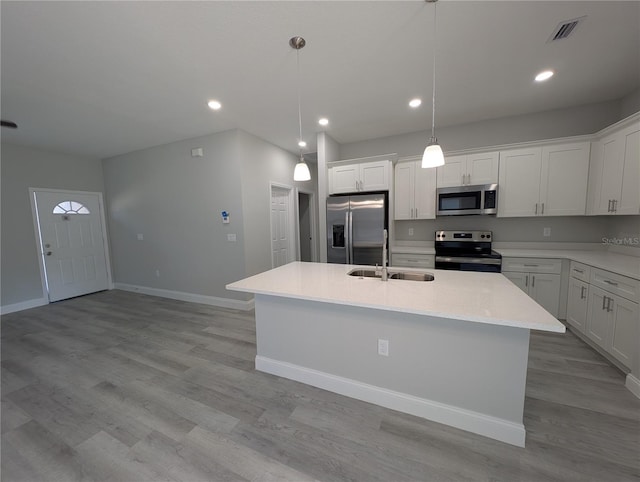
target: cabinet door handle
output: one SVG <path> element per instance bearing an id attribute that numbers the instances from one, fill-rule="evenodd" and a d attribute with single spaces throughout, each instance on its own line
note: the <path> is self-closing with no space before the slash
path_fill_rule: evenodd
<path id="1" fill-rule="evenodd" d="M 461 181 L 463 186 L 465 183 L 465 174 L 462 174 L 462 179 Z"/>
<path id="2" fill-rule="evenodd" d="M 584 299 L 585 297 L 585 295 L 586 287 L 582 286 L 581 289 L 581 295 L 580 299 Z"/>
<path id="3" fill-rule="evenodd" d="M 619 283 L 615 282 L 605 279 L 606 280 L 602 280 L 606 283 L 613 286 L 618 286 L 618 284 Z"/>
<path id="4" fill-rule="evenodd" d="M 619 200 L 615 199 L 613 201 L 613 211 L 614 213 L 617 212 L 617 205 L 618 201 Z"/>
<path id="5" fill-rule="evenodd" d="M 605 310 L 606 309 L 607 297 L 605 296 L 603 296 L 603 299 L 602 310 Z"/>
<path id="6" fill-rule="evenodd" d="M 541 212 L 542 216 L 544 213 L 544 209 L 545 203 L 542 203 L 542 207 Z"/>
<path id="7" fill-rule="evenodd" d="M 608 297 L 607 306 L 606 311 L 609 312 L 614 311 L 611 308 L 611 306 L 613 299 L 610 297 Z"/>
<path id="8" fill-rule="evenodd" d="M 536 203 L 535 208 L 535 215 L 539 214 L 538 213 L 538 203 Z"/>
<path id="9" fill-rule="evenodd" d="M 536 264 L 523 264 L 524 267 L 538 267 L 538 265 Z"/>
<path id="10" fill-rule="evenodd" d="M 415 208 L 415 216 L 417 219 L 418 215 L 418 208 Z"/>
<path id="11" fill-rule="evenodd" d="M 572 270 L 581 274 L 584 274 L 584 271 L 576 268 L 575 268 Z"/>
<path id="12" fill-rule="evenodd" d="M 529 275 L 526 275 L 525 278 L 525 287 L 529 287 L 528 286 Z"/>
<path id="13" fill-rule="evenodd" d="M 535 275 L 533 275 L 532 278 L 532 287 L 535 287 Z"/>
<path id="14" fill-rule="evenodd" d="M 612 212 L 612 200 L 609 200 L 608 207 L 608 211 L 606 212 Z"/>

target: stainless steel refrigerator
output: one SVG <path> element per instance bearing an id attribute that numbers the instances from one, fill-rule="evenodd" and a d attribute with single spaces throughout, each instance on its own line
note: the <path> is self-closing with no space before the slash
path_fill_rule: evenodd
<path id="1" fill-rule="evenodd" d="M 327 198 L 327 263 L 368 265 L 382 265 L 383 231 L 388 228 L 388 213 L 387 192 L 352 195 L 331 196 Z"/>

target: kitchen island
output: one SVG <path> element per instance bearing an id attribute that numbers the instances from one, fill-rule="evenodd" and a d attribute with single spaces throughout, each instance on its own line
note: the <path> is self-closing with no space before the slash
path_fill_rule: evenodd
<path id="1" fill-rule="evenodd" d="M 519 446 L 524 446 L 525 436 L 523 414 L 530 329 L 563 333 L 564 326 L 501 274 L 432 270 L 435 280 L 427 282 L 353 277 L 346 274 L 357 266 L 295 262 L 228 285 L 228 289 L 255 294 L 257 355 L 256 369 L 466 430 Z"/>

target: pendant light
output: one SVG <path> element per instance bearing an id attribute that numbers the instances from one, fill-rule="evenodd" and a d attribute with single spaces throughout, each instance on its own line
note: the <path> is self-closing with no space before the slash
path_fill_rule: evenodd
<path id="1" fill-rule="evenodd" d="M 298 144 L 300 151 L 300 160 L 296 165 L 294 171 L 294 181 L 307 181 L 311 179 L 310 170 L 304 159 L 302 149 L 306 144 L 302 136 L 301 108 L 300 77 L 299 52 L 306 44 L 305 39 L 299 36 L 294 36 L 289 41 L 289 45 L 296 50 L 297 72 L 298 104 L 299 135 Z"/>
<path id="2" fill-rule="evenodd" d="M 435 112 L 436 90 L 436 40 L 437 36 L 436 23 L 436 4 L 437 0 L 424 0 L 429 3 L 434 3 L 433 46 L 433 75 L 432 110 L 432 131 L 429 143 L 425 149 L 422 159 L 422 168 L 431 168 L 444 165 L 444 159 L 443 152 L 435 136 Z"/>

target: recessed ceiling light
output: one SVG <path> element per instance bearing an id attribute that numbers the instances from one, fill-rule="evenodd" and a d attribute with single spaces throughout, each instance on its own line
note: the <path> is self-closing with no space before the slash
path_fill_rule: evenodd
<path id="1" fill-rule="evenodd" d="M 210 108 L 213 110 L 219 110 L 222 106 L 220 102 L 216 100 L 209 100 L 207 104 L 209 108 Z"/>
<path id="2" fill-rule="evenodd" d="M 535 79 L 537 82 L 541 82 L 547 80 L 553 76 L 554 72 L 550 70 L 545 70 L 536 75 Z"/>
<path id="3" fill-rule="evenodd" d="M 307 146 L 306 142 L 304 140 L 300 140 L 298 143 L 298 146 L 302 148 Z"/>
<path id="4" fill-rule="evenodd" d="M 409 103 L 409 106 L 413 108 L 416 108 L 420 106 L 422 102 L 421 99 L 417 98 L 413 98 Z"/>
<path id="5" fill-rule="evenodd" d="M 323 126 L 327 126 L 329 124 L 329 120 L 326 118 L 320 118 L 318 121 L 319 124 Z"/>

